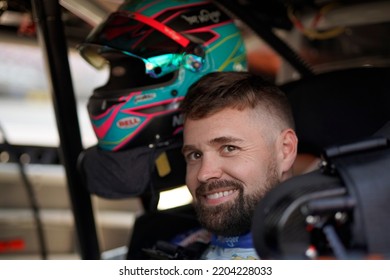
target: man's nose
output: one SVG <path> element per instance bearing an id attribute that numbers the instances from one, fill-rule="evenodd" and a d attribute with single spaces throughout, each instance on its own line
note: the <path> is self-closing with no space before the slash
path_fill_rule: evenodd
<path id="1" fill-rule="evenodd" d="M 197 178 L 199 182 L 206 182 L 212 179 L 220 179 L 222 175 L 222 168 L 221 164 L 218 159 L 214 158 L 213 157 L 204 155 L 202 159 L 200 168 L 197 175 Z"/>

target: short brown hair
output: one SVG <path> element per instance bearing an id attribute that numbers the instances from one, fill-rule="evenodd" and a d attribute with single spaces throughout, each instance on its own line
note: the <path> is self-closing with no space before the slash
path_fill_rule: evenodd
<path id="1" fill-rule="evenodd" d="M 190 87 L 186 96 L 181 105 L 181 108 L 184 114 L 185 119 L 200 119 L 211 115 L 220 111 L 225 108 L 234 108 L 240 110 L 251 108 L 253 109 L 259 106 L 274 118 L 279 120 L 283 126 L 287 127 L 294 128 L 294 122 L 289 102 L 285 94 L 275 85 L 260 76 L 252 74 L 248 72 L 213 72 L 202 77 Z"/>

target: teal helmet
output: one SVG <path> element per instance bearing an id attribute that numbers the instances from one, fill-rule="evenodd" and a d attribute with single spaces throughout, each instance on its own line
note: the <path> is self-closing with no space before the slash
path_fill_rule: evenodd
<path id="1" fill-rule="evenodd" d="M 178 108 L 190 85 L 207 73 L 218 71 L 241 71 L 247 69 L 246 56 L 243 38 L 233 19 L 212 2 L 196 0 L 146 0 L 142 1 L 128 1 L 121 5 L 117 11 L 109 15 L 107 19 L 93 30 L 79 47 L 80 55 L 96 68 L 110 67 L 109 79 L 105 85 L 95 89 L 89 100 L 87 107 L 93 128 L 98 140 L 98 146 L 104 150 L 116 151 L 138 146 L 154 144 L 174 137 L 182 131 L 182 117 Z"/>

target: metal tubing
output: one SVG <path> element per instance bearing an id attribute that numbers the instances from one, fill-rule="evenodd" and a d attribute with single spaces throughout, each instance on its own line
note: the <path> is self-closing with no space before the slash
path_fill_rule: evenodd
<path id="1" fill-rule="evenodd" d="M 32 0 L 33 11 L 34 19 L 37 25 L 40 42 L 44 51 L 46 67 L 50 76 L 50 82 L 60 141 L 60 154 L 65 170 L 75 223 L 81 257 L 83 259 L 100 259 L 100 253 L 92 205 L 91 201 L 91 197 L 85 186 L 77 164 L 79 155 L 83 150 L 79 125 L 75 98 L 69 65 L 67 43 L 64 32 L 64 28 L 61 16 L 61 9 L 58 0 Z"/>
<path id="2" fill-rule="evenodd" d="M 286 43 L 276 35 L 273 31 L 271 26 L 265 22 L 263 22 L 251 11 L 246 9 L 242 6 L 236 1 L 223 0 L 215 0 L 216 3 L 218 3 L 232 14 L 239 18 L 239 19 L 249 27 L 261 38 L 275 50 L 295 69 L 304 77 L 312 76 L 314 73 L 310 66 Z"/>

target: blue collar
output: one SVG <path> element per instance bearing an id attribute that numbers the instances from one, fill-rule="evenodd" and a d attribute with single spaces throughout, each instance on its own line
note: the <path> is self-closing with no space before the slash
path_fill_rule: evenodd
<path id="1" fill-rule="evenodd" d="M 213 235 L 211 241 L 211 245 L 224 248 L 254 248 L 251 233 L 247 233 L 247 234 L 239 236 L 230 236 L 232 237 L 219 236 Z"/>

